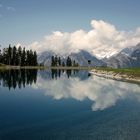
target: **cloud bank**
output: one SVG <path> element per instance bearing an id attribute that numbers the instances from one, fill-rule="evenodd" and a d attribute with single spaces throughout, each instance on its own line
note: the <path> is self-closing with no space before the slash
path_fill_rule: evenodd
<path id="1" fill-rule="evenodd" d="M 109 23 L 102 20 L 92 20 L 91 23 L 91 27 L 92 27 L 90 31 L 86 31 L 82 29 L 70 33 L 68 32 L 53 31 L 51 35 L 46 35 L 42 41 L 36 41 L 29 45 L 29 47 L 38 51 L 38 52 L 49 51 L 54 51 L 57 53 L 66 54 L 64 53 L 76 52 L 80 50 L 85 50 L 98 57 L 99 58 L 108 57 L 118 52 L 124 48 L 130 46 L 134 46 L 140 42 L 140 28 L 135 29 L 137 30 L 131 31 L 121 31 L 117 30 L 115 26 Z"/>

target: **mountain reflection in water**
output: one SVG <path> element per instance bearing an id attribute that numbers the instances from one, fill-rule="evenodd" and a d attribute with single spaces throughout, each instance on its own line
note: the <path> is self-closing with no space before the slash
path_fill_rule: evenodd
<path id="1" fill-rule="evenodd" d="M 21 70 L 12 70 L 0 71 L 0 140 L 66 140 L 104 140 L 139 140 L 140 136 L 140 118 L 139 120 L 140 112 L 140 85 L 107 79 L 93 75 L 90 75 L 88 71 L 60 70 L 31 70 L 23 69 Z"/>
<path id="2" fill-rule="evenodd" d="M 41 71 L 38 76 L 38 78 L 37 83 L 32 87 L 38 89 L 43 89 L 46 96 L 50 96 L 54 99 L 56 100 L 67 99 L 74 99 L 80 101 L 87 99 L 93 102 L 92 107 L 91 107 L 93 111 L 102 110 L 114 106 L 117 102 L 118 101 L 126 99 L 135 99 L 140 102 L 140 87 L 139 85 L 125 82 L 117 81 L 111 79 L 107 79 L 88 74 L 88 71 L 71 72 L 65 71 L 61 72 L 61 78 L 59 75 L 60 72 L 58 70 L 56 74 L 52 74 L 53 79 L 58 79 L 56 80 L 52 80 L 51 77 L 47 71 Z M 60 77 L 59 79 L 57 78 Z"/>
<path id="3" fill-rule="evenodd" d="M 20 70 L 12 70 L 0 71 L 0 85 L 4 87 L 9 87 L 9 91 L 12 87 L 14 89 L 19 88 L 19 89 L 27 87 L 25 86 L 30 86 L 34 89 L 38 89 L 43 90 L 43 92 L 45 96 L 49 96 L 56 100 L 67 99 L 72 99 L 80 101 L 87 99 L 91 101 L 92 101 L 92 107 L 91 107 L 93 111 L 102 110 L 103 110 L 110 107 L 116 105 L 117 101 L 122 100 L 128 98 L 134 98 L 138 101 L 140 101 L 140 86 L 138 85 L 125 82 L 122 82 L 103 78 L 92 75 L 90 75 L 88 71 L 68 70 L 55 70 L 57 69 L 49 70 L 39 70 L 39 71 L 35 69 L 22 69 Z"/>

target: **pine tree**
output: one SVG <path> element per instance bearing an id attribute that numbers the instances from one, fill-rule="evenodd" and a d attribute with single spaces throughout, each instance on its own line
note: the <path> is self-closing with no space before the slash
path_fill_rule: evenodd
<path id="1" fill-rule="evenodd" d="M 33 65 L 36 66 L 38 65 L 37 60 L 37 55 L 36 51 L 34 51 L 33 58 Z"/>
<path id="2" fill-rule="evenodd" d="M 20 67 L 21 65 L 21 60 L 22 54 L 22 50 L 21 46 L 19 46 L 17 56 L 18 56 L 17 59 L 18 59 L 17 62 Z"/>
<path id="3" fill-rule="evenodd" d="M 51 58 L 51 66 L 55 66 L 55 60 L 53 55 Z"/>
<path id="4" fill-rule="evenodd" d="M 7 55 L 8 61 L 8 65 L 11 65 L 12 53 L 12 49 L 10 44 L 8 50 Z"/>
<path id="5" fill-rule="evenodd" d="M 14 65 L 16 65 L 16 61 L 17 57 L 16 59 L 17 55 L 17 50 L 16 46 L 13 47 L 12 56 L 13 54 L 12 61 L 12 65 L 16 66 Z"/>
<path id="6" fill-rule="evenodd" d="M 54 65 L 57 66 L 58 64 L 58 59 L 56 55 L 55 58 L 54 64 L 55 63 Z"/>
<path id="7" fill-rule="evenodd" d="M 61 66 L 61 58 L 59 56 L 58 61 L 58 65 Z"/>
<path id="8" fill-rule="evenodd" d="M 73 62 L 73 65 L 75 68 L 76 64 L 75 59 Z"/>
<path id="9" fill-rule="evenodd" d="M 8 66 L 8 60 L 7 53 L 8 51 L 7 50 L 9 49 L 5 48 L 3 50 L 3 64 L 7 64 Z"/>
<path id="10" fill-rule="evenodd" d="M 21 66 L 25 66 L 26 64 L 26 51 L 24 46 L 21 56 Z"/>
<path id="11" fill-rule="evenodd" d="M 23 49 L 22 50 L 21 45 L 17 50 L 16 46 L 12 47 L 11 46 L 10 44 L 8 48 L 3 48 L 3 53 L 0 49 L 0 63 L 6 64 L 7 65 L 22 66 L 36 66 L 38 65 L 37 60 L 37 53 L 35 50 L 34 52 L 31 50 L 27 50 L 26 52 L 25 48 Z"/>
<path id="12" fill-rule="evenodd" d="M 32 66 L 33 66 L 34 61 L 33 63 L 34 60 L 33 55 L 33 51 L 31 50 L 30 49 L 30 53 L 29 57 L 30 57 L 29 61 L 29 65 Z"/>
<path id="13" fill-rule="evenodd" d="M 68 56 L 66 64 L 68 67 L 72 66 L 72 62 L 70 57 Z"/>
<path id="14" fill-rule="evenodd" d="M 27 55 L 26 64 L 25 65 L 29 66 L 30 64 L 30 51 L 28 50 L 26 51 Z"/>

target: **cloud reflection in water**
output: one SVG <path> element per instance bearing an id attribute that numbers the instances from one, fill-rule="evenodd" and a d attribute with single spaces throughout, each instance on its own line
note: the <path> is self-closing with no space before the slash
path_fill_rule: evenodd
<path id="1" fill-rule="evenodd" d="M 57 100 L 70 98 L 82 101 L 85 99 L 89 99 L 89 100 L 93 101 L 92 108 L 93 111 L 102 110 L 103 110 L 112 106 L 116 104 L 117 102 L 118 101 L 124 99 L 129 98 L 133 99 L 134 98 L 140 101 L 140 86 L 138 85 L 125 82 L 115 81 L 116 80 L 107 79 L 99 77 L 92 75 L 92 76 L 88 78 L 83 80 L 79 77 L 71 77 L 68 79 L 64 73 L 59 79 L 55 80 L 51 80 L 45 79 L 40 74 L 39 76 L 36 85 L 33 85 L 33 87 L 38 89 L 42 89 L 45 91 L 45 95 L 47 96 L 51 96 L 55 99 Z"/>

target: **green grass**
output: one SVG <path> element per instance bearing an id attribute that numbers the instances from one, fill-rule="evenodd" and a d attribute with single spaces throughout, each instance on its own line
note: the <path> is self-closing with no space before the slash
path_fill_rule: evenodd
<path id="1" fill-rule="evenodd" d="M 103 68 L 99 67 L 101 68 L 96 68 L 97 70 L 110 71 L 117 73 L 130 75 L 137 77 L 135 76 L 140 77 L 140 68 L 115 68 L 117 69 L 113 68 Z"/>

